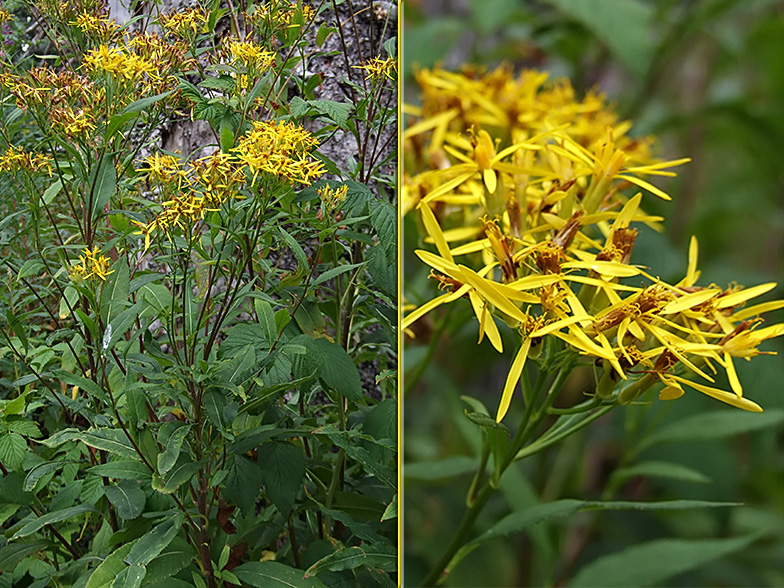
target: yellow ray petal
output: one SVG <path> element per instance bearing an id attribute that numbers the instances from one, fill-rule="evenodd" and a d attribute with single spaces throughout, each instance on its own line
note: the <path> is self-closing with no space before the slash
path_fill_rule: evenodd
<path id="1" fill-rule="evenodd" d="M 751 299 L 764 294 L 775 288 L 777 284 L 772 282 L 748 288 L 727 295 L 720 298 L 716 306 L 717 309 L 722 309 L 738 305 Z"/>
<path id="2" fill-rule="evenodd" d="M 743 397 L 742 387 L 733 364 L 732 356 L 726 352 L 724 354 L 724 366 L 726 370 L 729 382 L 732 389 L 738 397 Z"/>
<path id="3" fill-rule="evenodd" d="M 489 193 L 491 194 L 495 193 L 497 186 L 497 176 L 495 170 L 491 169 L 484 169 L 483 172 L 483 177 L 484 183 Z"/>
<path id="4" fill-rule="evenodd" d="M 525 337 L 509 371 L 505 384 L 497 414 L 496 422 L 501 422 L 508 410 L 514 391 L 521 376 L 530 347 L 531 343 L 531 338 Z"/>
<path id="5" fill-rule="evenodd" d="M 742 320 L 776 310 L 784 307 L 784 300 L 777 300 L 764 303 L 758 304 L 742 310 L 732 315 L 733 319 L 742 321 Z"/>
<path id="6" fill-rule="evenodd" d="M 671 375 L 670 377 L 711 397 L 741 409 L 753 412 L 763 412 L 763 409 L 757 404 L 745 398 L 740 397 L 722 390 L 714 388 L 693 382 L 675 375 Z"/>
<path id="7" fill-rule="evenodd" d="M 647 182 L 641 179 L 636 177 L 619 174 L 614 177 L 626 180 L 642 188 L 667 201 L 671 200 L 670 196 L 658 188 Z"/>
<path id="8" fill-rule="evenodd" d="M 706 289 L 690 293 L 677 298 L 665 306 L 660 312 L 665 315 L 678 313 L 699 305 L 709 300 L 721 292 L 717 289 Z"/>
<path id="9" fill-rule="evenodd" d="M 451 262 L 453 261 L 452 255 L 436 218 L 429 205 L 421 202 L 419 206 L 423 223 L 428 234 L 432 238 L 441 257 Z"/>
<path id="10" fill-rule="evenodd" d="M 583 269 L 592 270 L 602 275 L 613 277 L 628 277 L 635 276 L 640 274 L 640 269 L 628 265 L 615 262 L 603 261 L 571 261 L 561 265 L 561 269 Z"/>

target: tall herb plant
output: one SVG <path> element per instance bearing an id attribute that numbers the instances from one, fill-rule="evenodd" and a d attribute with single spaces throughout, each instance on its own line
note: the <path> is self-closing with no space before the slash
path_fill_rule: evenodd
<path id="1" fill-rule="evenodd" d="M 396 573 L 396 217 L 394 205 L 394 134 L 382 130 L 395 124 L 395 22 L 389 11 L 348 3 L 218 2 L 168 12 L 155 3 L 126 23 L 116 23 L 100 0 L 39 0 L 0 11 L 3 21 L 30 16 L 44 34 L 39 46 L 19 42 L 3 58 L 0 79 L 2 290 L 0 425 L 0 586 L 381 586 L 395 586 Z M 160 129 L 190 121 L 208 126 L 209 141 L 183 153 L 163 150 Z M 340 69 L 345 96 L 318 97 L 325 59 Z M 325 154 L 337 140 L 354 155 L 338 163 Z"/>

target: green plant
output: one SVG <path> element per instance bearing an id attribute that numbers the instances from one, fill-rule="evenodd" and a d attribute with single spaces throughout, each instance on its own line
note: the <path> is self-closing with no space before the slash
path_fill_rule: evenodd
<path id="1" fill-rule="evenodd" d="M 3 203 L 2 382 L 0 425 L 0 517 L 3 527 L 0 586 L 269 586 L 273 581 L 299 586 L 393 586 L 396 578 L 396 351 L 395 316 L 396 217 L 394 203 L 373 194 L 395 186 L 389 167 L 396 141 L 377 130 L 394 123 L 394 39 L 375 39 L 361 71 L 348 67 L 354 55 L 328 47 L 349 34 L 340 17 L 335 28 L 328 21 L 346 7 L 275 1 L 254 5 L 213 2 L 178 12 L 151 11 L 119 26 L 99 1 L 43 1 L 26 6 L 51 42 L 45 60 L 6 61 L 1 75 Z M 334 54 L 353 96 L 351 103 L 317 97 L 322 76 L 311 69 Z M 201 121 L 209 139 L 182 153 L 165 150 L 160 130 Z M 338 132 L 354 139 L 357 154 L 345 170 L 324 152 Z"/>

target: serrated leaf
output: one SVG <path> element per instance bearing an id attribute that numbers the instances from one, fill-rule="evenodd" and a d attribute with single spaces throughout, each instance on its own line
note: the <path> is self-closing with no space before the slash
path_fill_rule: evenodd
<path id="1" fill-rule="evenodd" d="M 105 494 L 115 508 L 117 512 L 123 519 L 128 520 L 136 518 L 143 512 L 146 499 L 145 494 L 140 488 L 136 481 L 128 480 L 122 480 L 119 484 L 105 487 Z"/>
<path id="2" fill-rule="evenodd" d="M 353 107 L 351 104 L 329 100 L 310 100 L 307 102 L 320 113 L 325 115 L 340 127 L 345 127 L 348 117 Z"/>
<path id="3" fill-rule="evenodd" d="M 247 562 L 233 569 L 233 573 L 243 582 L 256 588 L 327 588 L 318 578 L 305 578 L 302 570 L 295 569 L 278 562 L 266 561 L 264 562 Z"/>
<path id="4" fill-rule="evenodd" d="M 784 409 L 770 409 L 762 413 L 753 413 L 727 409 L 693 415 L 658 429 L 654 434 L 642 440 L 638 448 L 638 452 L 659 443 L 667 443 L 700 440 L 708 440 L 720 438 L 780 425 L 784 420 Z"/>
<path id="5" fill-rule="evenodd" d="M 176 536 L 178 532 L 179 526 L 176 519 L 172 518 L 157 525 L 150 531 L 138 539 L 124 560 L 129 565 L 137 564 L 142 565 L 147 565 L 163 551 L 172 541 Z"/>
<path id="6" fill-rule="evenodd" d="M 89 505 L 79 505 L 57 511 L 48 513 L 29 522 L 22 527 L 13 535 L 12 540 L 14 540 L 28 536 L 35 533 L 48 524 L 55 524 L 84 513 L 97 513 L 98 511 L 93 507 Z"/>
<path id="7" fill-rule="evenodd" d="M 245 514 L 252 512 L 255 500 L 259 493 L 262 480 L 262 473 L 258 464 L 243 456 L 233 456 L 228 465 L 228 473 L 222 483 L 225 488 L 225 496 L 227 500 L 236 503 Z"/>
<path id="8" fill-rule="evenodd" d="M 363 393 L 359 373 L 350 355 L 339 345 L 324 338 L 312 338 L 305 335 L 297 337 L 290 342 L 304 345 L 308 351 L 305 357 L 311 352 L 321 358 L 320 366 L 317 372 L 317 377 L 321 378 L 328 386 L 350 400 L 356 402 L 362 399 Z M 306 367 L 304 371 L 312 373 L 312 370 Z"/>
<path id="9" fill-rule="evenodd" d="M 395 252 L 397 248 L 397 213 L 395 208 L 390 203 L 375 199 L 370 202 L 371 224 L 379 237 L 380 241 L 386 252 L 391 253 Z"/>
<path id="10" fill-rule="evenodd" d="M 570 583 L 572 588 L 601 586 L 606 588 L 634 586 L 642 588 L 649 586 L 662 586 L 673 576 L 692 570 L 745 548 L 755 541 L 760 535 L 754 534 L 746 536 L 723 539 L 709 540 L 664 539 L 633 546 L 619 552 L 601 557 L 582 568 Z"/>
<path id="11" fill-rule="evenodd" d="M 262 444 L 258 454 L 258 462 L 267 494 L 285 518 L 287 518 L 299 492 L 305 472 L 305 457 L 302 451 L 291 443 L 274 441 Z"/>
<path id="12" fill-rule="evenodd" d="M 21 465 L 27 450 L 27 444 L 24 437 L 16 433 L 6 433 L 0 437 L 0 461 L 11 469 L 16 469 Z"/>

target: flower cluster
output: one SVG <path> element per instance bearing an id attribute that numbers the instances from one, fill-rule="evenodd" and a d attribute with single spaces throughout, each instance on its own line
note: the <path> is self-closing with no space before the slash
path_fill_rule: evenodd
<path id="1" fill-rule="evenodd" d="M 395 59 L 391 57 L 384 59 L 377 57 L 375 57 L 364 64 L 353 67 L 364 69 L 367 74 L 365 79 L 376 81 L 382 80 L 386 78 L 394 81 L 397 68 L 397 63 Z"/>
<path id="2" fill-rule="evenodd" d="M 135 83 L 146 74 L 151 77 L 156 77 L 156 68 L 152 62 L 121 47 L 110 47 L 105 44 L 85 55 L 83 66 L 90 74 L 110 74 L 129 83 Z"/>
<path id="3" fill-rule="evenodd" d="M 266 4 L 256 5 L 254 10 L 247 15 L 250 22 L 255 26 L 264 29 L 273 34 L 300 25 L 296 23 L 305 23 L 312 22 L 315 16 L 313 8 L 309 5 L 288 0 L 270 0 Z"/>
<path id="4" fill-rule="evenodd" d="M 75 25 L 90 38 L 94 39 L 103 43 L 110 43 L 115 41 L 119 38 L 120 32 L 120 27 L 114 20 L 105 16 L 88 13 L 82 13 L 77 16 L 75 20 L 70 23 Z"/>
<path id="5" fill-rule="evenodd" d="M 411 336 L 410 325 L 435 308 L 467 297 L 479 322 L 479 341 L 486 337 L 499 352 L 504 351 L 497 320 L 517 330 L 520 344 L 505 383 L 496 419 L 504 418 L 527 360 L 536 357 L 545 338 L 590 360 L 600 369 L 596 392 L 597 401 L 628 403 L 656 382 L 664 385 L 660 399 L 678 398 L 687 386 L 744 410 L 761 411 L 760 406 L 745 397 L 735 370 L 734 359 L 756 356 L 763 341 L 784 334 L 784 324 L 761 327 L 763 313 L 784 307 L 784 301 L 763 302 L 744 309 L 744 304 L 776 287 L 773 283 L 751 288 L 697 286 L 697 242 L 693 238 L 684 279 L 671 285 L 630 262 L 637 232 L 632 223 L 654 224 L 663 219 L 646 214 L 641 208 L 642 192 L 632 193 L 634 187 L 668 201 L 670 196 L 643 177 L 676 175 L 668 169 L 689 160 L 657 161 L 651 155 L 652 139 L 636 140 L 627 135 L 631 124 L 619 120 L 600 94 L 592 93 L 578 101 L 568 81 L 547 82 L 547 74 L 530 70 L 516 77 L 507 66 L 489 72 L 468 70 L 461 73 L 422 70 L 417 77 L 423 91 L 421 107 L 405 106 L 411 122 L 404 134 L 406 158 L 403 203 L 406 212 L 417 211 L 424 234 L 436 251 L 415 251 L 444 293 L 409 311 L 402 324 Z M 715 387 L 718 368 L 726 372 L 731 391 Z"/>
<path id="6" fill-rule="evenodd" d="M 174 12 L 160 15 L 159 23 L 166 33 L 179 38 L 187 39 L 196 35 L 201 32 L 205 32 L 205 26 L 208 20 L 208 14 L 199 8 L 190 8 L 180 12 Z"/>
<path id="7" fill-rule="evenodd" d="M 308 185 L 324 173 L 323 164 L 309 156 L 309 151 L 318 146 L 318 140 L 306 130 L 294 123 L 283 121 L 261 121 L 253 123 L 253 131 L 241 138 L 237 147 L 233 150 L 239 160 L 247 164 L 254 175 L 254 180 L 259 173 L 266 173 L 289 181 Z"/>
<path id="8" fill-rule="evenodd" d="M 348 186 L 344 185 L 339 188 L 333 188 L 328 185 L 321 188 L 317 188 L 317 193 L 318 193 L 323 207 L 328 214 L 342 205 L 346 198 L 348 190 Z"/>
<path id="9" fill-rule="evenodd" d="M 43 154 L 32 154 L 25 151 L 20 147 L 10 146 L 0 157 L 0 171 L 5 172 L 16 172 L 22 170 L 33 173 L 45 172 L 51 177 L 53 169 L 51 156 Z"/>
<path id="10" fill-rule="evenodd" d="M 185 167 L 174 155 L 155 154 L 145 159 L 146 167 L 138 168 L 139 172 L 146 173 L 150 182 L 156 185 L 165 199 L 162 205 L 162 210 L 148 223 L 134 222 L 140 229 L 139 233 L 145 236 L 145 250 L 149 248 L 152 236 L 156 231 L 162 231 L 171 239 L 174 226 L 187 233 L 194 223 L 202 220 L 207 212 L 218 210 L 226 200 L 240 197 L 238 191 L 245 178 L 244 171 L 229 154 L 217 151 L 212 155 L 192 162 Z"/>
<path id="11" fill-rule="evenodd" d="M 250 42 L 242 42 L 231 40 L 226 45 L 227 53 L 230 55 L 233 62 L 257 73 L 262 73 L 275 65 L 275 53 L 267 50 L 257 44 Z"/>
<path id="12" fill-rule="evenodd" d="M 99 255 L 98 248 L 94 247 L 92 250 L 85 248 L 79 256 L 79 262 L 71 265 L 69 275 L 72 281 L 79 282 L 92 278 L 104 281 L 114 271 L 110 269 L 110 259 L 104 255 Z"/>

